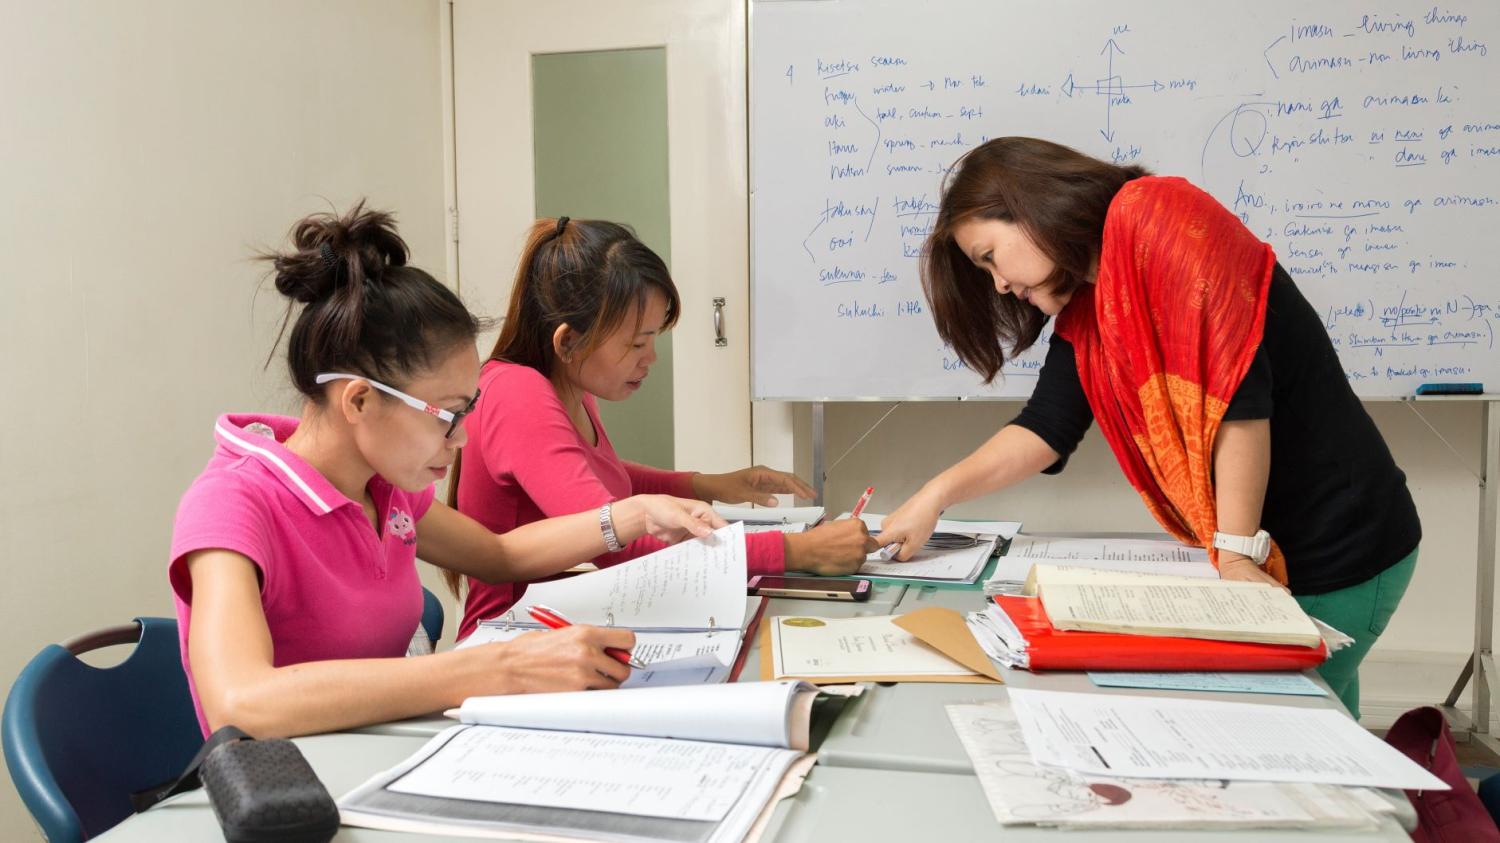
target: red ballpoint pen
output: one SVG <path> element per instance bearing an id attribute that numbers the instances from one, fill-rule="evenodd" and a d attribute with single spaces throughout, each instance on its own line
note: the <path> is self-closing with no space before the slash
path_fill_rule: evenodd
<path id="1" fill-rule="evenodd" d="M 854 507 L 851 513 L 851 518 L 859 518 L 872 497 L 874 489 L 872 485 L 866 489 Z"/>
<path id="2" fill-rule="evenodd" d="M 572 622 L 556 610 L 540 605 L 528 606 L 528 612 L 532 618 L 550 629 L 559 629 L 571 626 Z M 638 661 L 631 656 L 630 652 L 619 648 L 605 648 L 605 653 L 620 662 L 634 669 L 646 669 L 647 665 Z"/>

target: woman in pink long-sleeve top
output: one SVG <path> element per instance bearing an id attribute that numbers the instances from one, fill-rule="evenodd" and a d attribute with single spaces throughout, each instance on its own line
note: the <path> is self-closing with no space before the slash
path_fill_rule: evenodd
<path id="1" fill-rule="evenodd" d="M 732 503 L 774 503 L 777 492 L 811 498 L 813 491 L 794 475 L 758 466 L 723 474 L 666 471 L 622 460 L 613 448 L 597 412 L 596 399 L 625 400 L 639 388 L 655 359 L 654 340 L 676 322 L 681 301 L 663 261 L 623 226 L 603 221 L 571 221 L 565 217 L 535 223 L 521 258 L 504 327 L 479 380 L 480 399 L 468 421 L 469 441 L 452 487 L 457 508 L 497 532 L 556 515 L 585 511 L 633 494 L 653 492 Z M 875 544 L 857 518 L 828 523 L 801 534 L 760 533 L 747 536 L 748 568 L 752 575 L 798 570 L 827 575 L 853 573 Z M 480 621 L 500 615 L 521 597 L 525 583 L 486 583 L 470 578 L 459 639 L 466 637 Z M 594 559 L 597 565 L 617 564 L 665 546 L 647 537 Z M 449 576 L 449 585 L 458 593 L 458 576 Z"/>

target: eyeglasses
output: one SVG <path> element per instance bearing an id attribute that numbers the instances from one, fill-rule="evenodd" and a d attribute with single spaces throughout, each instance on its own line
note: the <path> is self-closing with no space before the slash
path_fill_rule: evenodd
<path id="1" fill-rule="evenodd" d="M 478 389 L 462 410 L 455 412 L 443 409 L 391 387 L 364 376 L 344 373 L 325 373 L 315 376 L 315 383 L 321 385 L 337 380 L 363 380 L 373 387 L 398 399 L 407 405 L 449 424 L 444 438 L 450 440 L 466 416 L 473 411 L 479 399 Z"/>

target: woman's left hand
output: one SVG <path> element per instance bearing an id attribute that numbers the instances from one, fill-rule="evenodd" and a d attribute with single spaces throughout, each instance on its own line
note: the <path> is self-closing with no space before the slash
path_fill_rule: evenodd
<path id="1" fill-rule="evenodd" d="M 729 504 L 752 503 L 764 506 L 777 506 L 776 494 L 789 494 L 803 498 L 813 498 L 817 494 L 810 486 L 795 475 L 757 465 L 733 472 L 720 474 L 695 474 L 692 479 L 694 496 L 706 501 L 718 501 Z"/>
<path id="2" fill-rule="evenodd" d="M 1218 569 L 1220 579 L 1264 583 L 1280 588 L 1285 591 L 1290 591 L 1273 577 L 1268 574 L 1250 558 L 1227 551 L 1220 550 Z"/>

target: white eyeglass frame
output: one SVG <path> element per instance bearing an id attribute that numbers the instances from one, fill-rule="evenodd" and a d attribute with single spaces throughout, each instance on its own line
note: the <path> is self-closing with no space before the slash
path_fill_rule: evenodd
<path id="1" fill-rule="evenodd" d="M 315 384 L 322 385 L 338 380 L 358 380 L 366 382 L 373 387 L 398 399 L 407 405 L 450 424 L 444 438 L 451 438 L 458 428 L 461 421 L 475 408 L 479 395 L 478 389 L 463 411 L 456 413 L 436 406 L 382 383 L 365 376 L 347 373 L 321 373 L 315 376 Z"/>

